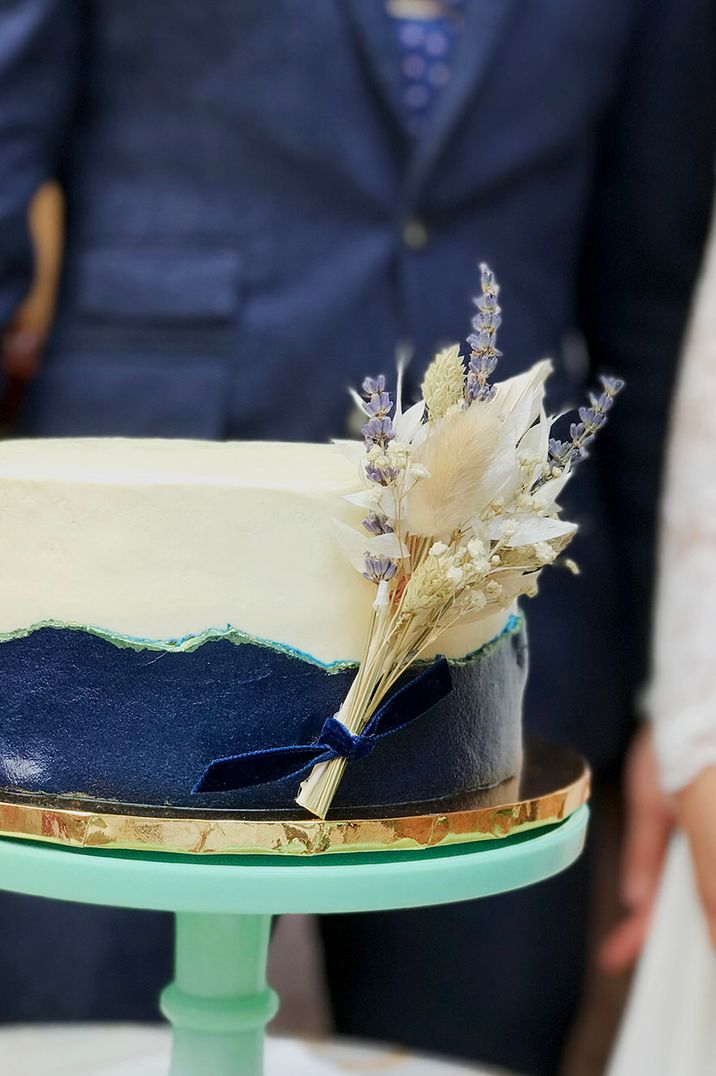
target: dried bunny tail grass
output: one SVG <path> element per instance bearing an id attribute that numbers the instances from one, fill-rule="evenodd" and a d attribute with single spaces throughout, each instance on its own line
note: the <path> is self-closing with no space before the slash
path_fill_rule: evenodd
<path id="1" fill-rule="evenodd" d="M 501 487 L 511 474 L 515 464 L 514 452 L 500 451 L 505 424 L 501 414 L 491 401 L 467 409 L 454 411 L 433 423 L 430 435 L 416 452 L 416 461 L 430 474 L 420 482 L 411 495 L 408 506 L 407 528 L 410 533 L 446 538 L 463 525 L 467 519 L 479 517 L 487 504 L 497 496 Z"/>
<path id="2" fill-rule="evenodd" d="M 466 375 L 463 358 L 460 354 L 460 346 L 456 344 L 441 350 L 427 368 L 421 390 L 424 398 L 430 422 L 443 418 L 450 409 L 463 401 Z"/>

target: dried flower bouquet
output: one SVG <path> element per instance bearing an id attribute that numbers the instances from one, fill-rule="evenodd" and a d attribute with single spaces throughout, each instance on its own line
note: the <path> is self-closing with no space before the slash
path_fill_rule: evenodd
<path id="1" fill-rule="evenodd" d="M 623 382 L 602 377 L 602 391 L 583 406 L 566 442 L 554 439 L 543 402 L 545 381 L 552 368 L 549 361 L 539 362 L 526 373 L 495 385 L 491 382 L 500 354 L 495 345 L 501 314 L 494 274 L 483 264 L 467 367 L 456 344 L 440 352 L 429 366 L 422 387 L 423 399 L 403 412 L 401 405 L 400 372 L 395 407 L 383 376 L 364 380 L 362 396 L 353 395 L 368 419 L 362 429 L 365 443 L 340 442 L 358 467 L 362 489 L 346 499 L 366 510 L 362 533 L 336 520 L 337 535 L 350 561 L 377 588 L 363 655 L 354 681 L 336 717 L 354 737 L 360 734 L 404 673 L 419 657 L 434 651 L 437 640 L 448 628 L 482 619 L 511 606 L 520 595 L 534 595 L 540 570 L 560 556 L 576 531 L 575 524 L 560 519 L 557 499 L 606 417 Z M 345 757 L 317 764 L 301 786 L 296 801 L 318 817 L 325 817 L 347 764 Z"/>

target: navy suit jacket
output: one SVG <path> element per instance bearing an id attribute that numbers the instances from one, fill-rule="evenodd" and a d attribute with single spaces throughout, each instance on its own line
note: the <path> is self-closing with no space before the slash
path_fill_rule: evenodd
<path id="1" fill-rule="evenodd" d="M 582 580 L 551 578 L 545 596 L 530 606 L 533 664 L 528 720 L 546 733 L 580 745 L 599 766 L 616 760 L 628 728 L 630 698 L 642 674 L 655 502 L 669 394 L 690 291 L 700 258 L 711 194 L 714 142 L 712 13 L 705 0 L 468 0 L 451 81 L 442 93 L 425 136 L 415 143 L 406 133 L 400 101 L 399 56 L 382 0 L 162 0 L 3 0 L 0 14 L 0 322 L 14 310 L 32 275 L 25 216 L 29 196 L 44 177 L 59 175 L 68 196 L 67 247 L 58 318 L 41 375 L 32 387 L 19 432 L 42 436 L 101 435 L 322 439 L 343 433 L 348 404 L 345 388 L 369 372 L 390 371 L 398 342 L 410 342 L 413 387 L 437 345 L 466 335 L 480 259 L 492 263 L 504 290 L 503 377 L 548 354 L 557 363 L 551 403 L 578 402 L 597 369 L 621 374 L 629 386 L 599 449 L 575 486 L 570 507 L 582 523 Z"/>

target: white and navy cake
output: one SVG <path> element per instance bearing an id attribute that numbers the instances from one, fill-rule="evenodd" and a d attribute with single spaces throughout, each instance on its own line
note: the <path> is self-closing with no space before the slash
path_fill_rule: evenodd
<path id="1" fill-rule="evenodd" d="M 5 789 L 58 797 L 184 808 L 256 809 L 292 806 L 299 781 L 290 774 L 236 788 L 196 792 L 202 774 L 215 759 L 316 742 L 326 719 L 340 709 L 361 658 L 375 587 L 349 566 L 337 544 L 332 521 L 338 511 L 349 524 L 357 510 L 341 498 L 355 488 L 355 469 L 336 447 L 327 445 L 92 439 L 5 442 L 0 450 L 0 785 Z M 510 778 L 520 767 L 522 698 L 527 662 L 523 624 L 510 608 L 478 622 L 449 630 L 405 678 L 418 678 L 438 653 L 446 656 L 450 672 L 450 692 L 348 767 L 335 797 L 334 808 L 418 803 L 451 797 Z"/>
<path id="2" fill-rule="evenodd" d="M 516 599 L 535 593 L 539 573 L 560 558 L 577 527 L 561 518 L 557 499 L 604 422 L 623 383 L 607 377 L 561 441 L 544 407 L 544 385 L 552 367 L 546 360 L 501 383 L 490 382 L 500 354 L 494 344 L 501 317 L 495 276 L 484 265 L 467 363 L 456 344 L 438 353 L 426 371 L 421 399 L 404 410 L 399 375 L 394 399 L 383 376 L 366 379 L 355 399 L 363 414 L 362 441 L 330 445 L 105 439 L 17 441 L 0 445 L 0 787 L 29 794 L 170 808 L 260 810 L 300 806 L 318 817 L 342 808 L 392 807 L 448 800 L 514 778 L 522 758 L 522 699 L 527 667 L 525 637 Z"/>

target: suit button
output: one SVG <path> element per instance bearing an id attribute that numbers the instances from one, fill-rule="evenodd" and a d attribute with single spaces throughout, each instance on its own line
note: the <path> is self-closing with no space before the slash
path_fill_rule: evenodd
<path id="1" fill-rule="evenodd" d="M 402 235 L 404 244 L 408 249 L 415 250 L 419 250 L 423 248 L 427 245 L 429 239 L 429 235 L 427 227 L 424 221 L 418 216 L 408 218 L 403 227 Z"/>

